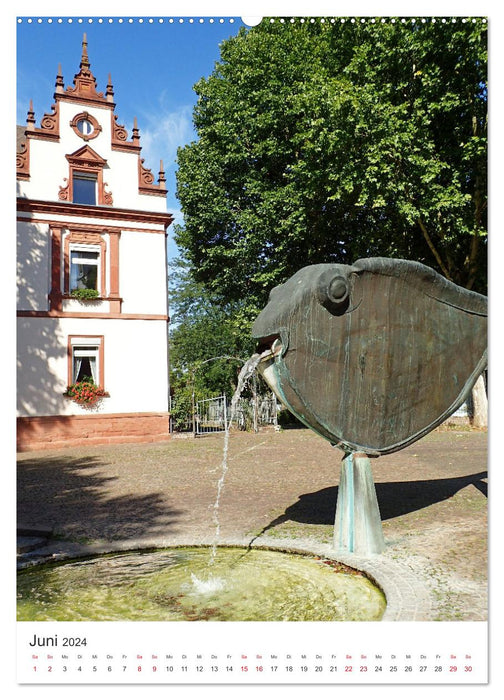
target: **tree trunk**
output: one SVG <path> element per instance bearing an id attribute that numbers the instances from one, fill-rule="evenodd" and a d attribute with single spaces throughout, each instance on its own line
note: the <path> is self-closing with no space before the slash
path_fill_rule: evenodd
<path id="1" fill-rule="evenodd" d="M 472 427 L 479 428 L 483 428 L 488 426 L 488 403 L 484 379 L 483 375 L 480 375 L 472 390 L 470 419 Z"/>

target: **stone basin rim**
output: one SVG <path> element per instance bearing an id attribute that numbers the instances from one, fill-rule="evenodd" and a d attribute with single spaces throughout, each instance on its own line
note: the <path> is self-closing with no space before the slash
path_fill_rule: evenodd
<path id="1" fill-rule="evenodd" d="M 385 612 L 379 622 L 402 621 L 426 621 L 431 619 L 432 606 L 428 590 L 409 569 L 383 554 L 370 557 L 338 552 L 330 546 L 312 541 L 301 541 L 264 538 L 250 546 L 250 539 L 226 540 L 218 543 L 217 548 L 237 548 L 274 551 L 280 553 L 315 556 L 339 563 L 365 575 L 371 583 L 381 590 L 386 600 Z M 71 561 L 109 554 L 141 552 L 181 548 L 211 548 L 215 542 L 208 540 L 189 541 L 185 539 L 173 541 L 164 540 L 120 540 L 88 544 L 59 540 L 44 548 L 31 553 L 31 556 L 18 563 L 18 572 L 45 564 L 71 563 Z"/>

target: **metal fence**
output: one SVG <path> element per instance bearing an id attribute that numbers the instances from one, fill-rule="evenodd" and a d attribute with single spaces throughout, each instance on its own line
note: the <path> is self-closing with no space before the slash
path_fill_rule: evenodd
<path id="1" fill-rule="evenodd" d="M 228 414 L 227 397 L 224 395 L 218 397 L 200 400 L 196 402 L 196 409 L 194 419 L 195 431 L 196 435 L 200 435 L 209 433 L 222 432 L 226 430 L 228 418 Z"/>
<path id="2" fill-rule="evenodd" d="M 212 433 L 225 432 L 232 418 L 232 427 L 244 430 L 258 430 L 260 426 L 277 425 L 278 405 L 275 395 L 257 396 L 251 399 L 241 399 L 237 404 L 235 414 L 231 418 L 231 401 L 224 395 L 195 401 L 192 415 L 188 412 L 185 420 L 178 419 L 178 427 L 177 432 L 191 432 L 195 435 L 204 435 Z M 172 400 L 172 406 L 176 402 Z"/>

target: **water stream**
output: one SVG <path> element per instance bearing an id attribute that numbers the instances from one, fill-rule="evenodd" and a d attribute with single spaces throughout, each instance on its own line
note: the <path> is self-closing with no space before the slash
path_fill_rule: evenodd
<path id="1" fill-rule="evenodd" d="M 229 420 L 226 420 L 221 468 L 221 474 L 217 484 L 216 498 L 213 507 L 214 539 L 208 564 L 209 570 L 204 579 L 193 573 L 191 579 L 195 592 L 215 592 L 221 590 L 225 585 L 225 581 L 209 572 L 213 570 L 217 554 L 217 549 L 220 536 L 220 522 L 219 513 L 220 501 L 228 469 L 229 439 L 231 426 L 236 417 L 239 401 L 250 379 L 253 375 L 260 361 L 266 353 L 260 354 L 256 353 L 250 357 L 241 369 L 238 378 L 236 390 L 232 398 L 230 407 Z"/>
<path id="2" fill-rule="evenodd" d="M 241 368 L 236 391 L 231 402 L 229 419 L 226 425 L 220 476 L 213 508 L 214 540 L 211 547 L 177 548 L 153 552 L 134 552 L 103 556 L 64 564 L 37 566 L 18 573 L 18 620 L 346 620 L 380 620 L 387 605 L 383 593 L 359 572 L 353 571 L 335 561 L 322 560 L 318 557 L 249 548 L 219 547 L 220 531 L 219 507 L 228 468 L 230 428 L 237 415 L 238 401 L 260 362 L 271 350 L 260 354 L 254 354 Z"/>
<path id="3" fill-rule="evenodd" d="M 226 423 L 225 430 L 223 450 L 223 457 L 221 465 L 221 475 L 217 484 L 217 493 L 215 502 L 213 508 L 213 520 L 215 527 L 215 531 L 211 562 L 215 559 L 216 550 L 220 534 L 219 508 L 221 496 L 228 467 L 229 437 L 231 428 L 233 421 L 236 417 L 238 404 L 242 394 L 246 387 L 248 382 L 253 375 L 263 355 L 256 353 L 249 358 L 240 371 L 237 383 L 237 387 L 231 401 L 229 419 Z"/>

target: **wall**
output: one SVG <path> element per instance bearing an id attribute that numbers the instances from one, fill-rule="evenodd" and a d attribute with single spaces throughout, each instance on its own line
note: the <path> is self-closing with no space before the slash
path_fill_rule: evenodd
<path id="1" fill-rule="evenodd" d="M 17 451 L 56 449 L 71 446 L 83 446 L 100 444 L 160 442 L 170 439 L 168 414 L 139 414 L 131 414 L 64 416 L 38 417 L 18 419 L 17 432 Z"/>
<path id="2" fill-rule="evenodd" d="M 69 335 L 104 335 L 104 360 L 105 390 L 110 393 L 110 397 L 104 398 L 95 413 L 168 412 L 167 339 L 165 321 L 47 318 L 22 318 L 18 318 L 18 370 L 17 403 L 18 416 L 53 415 L 88 415 L 90 411 L 63 397 L 68 381 L 68 367 L 67 340 Z"/>
<path id="3" fill-rule="evenodd" d="M 50 250 L 49 227 L 44 224 L 18 222 L 17 251 L 17 308 L 24 311 L 35 310 L 48 310 L 48 293 L 50 281 Z"/>
<path id="4" fill-rule="evenodd" d="M 120 293 L 123 299 L 122 313 L 132 314 L 167 314 L 166 285 L 165 245 L 164 235 L 146 233 L 130 231 L 122 231 L 120 242 L 119 283 Z"/>

